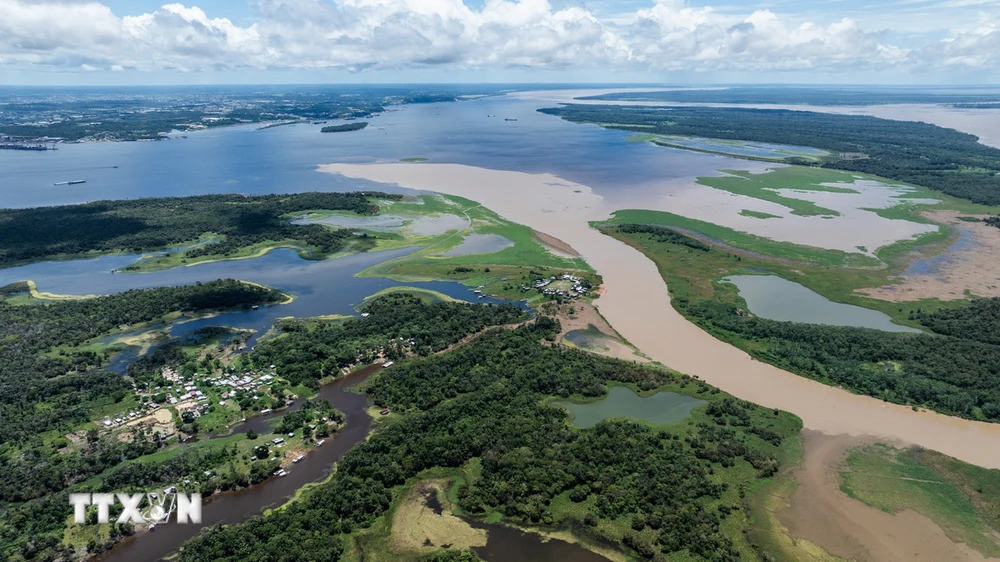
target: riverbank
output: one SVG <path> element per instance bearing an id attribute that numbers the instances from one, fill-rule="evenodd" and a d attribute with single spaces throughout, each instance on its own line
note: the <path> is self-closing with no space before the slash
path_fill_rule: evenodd
<path id="1" fill-rule="evenodd" d="M 719 341 L 682 317 L 671 305 L 666 286 L 655 265 L 636 250 L 589 227 L 589 222 L 606 220 L 611 211 L 590 187 L 551 175 L 492 170 L 453 164 L 393 164 L 333 164 L 321 166 L 320 171 L 464 197 L 478 202 L 507 219 L 540 230 L 569 244 L 602 276 L 607 290 L 595 303 L 601 313 L 618 332 L 644 354 L 677 371 L 700 378 L 748 401 L 793 412 L 802 418 L 806 428 L 833 434 L 870 435 L 926 447 L 977 465 L 1000 469 L 1000 450 L 990 444 L 1000 441 L 1000 426 L 964 420 L 890 404 L 818 383 L 752 359 L 746 352 Z"/>

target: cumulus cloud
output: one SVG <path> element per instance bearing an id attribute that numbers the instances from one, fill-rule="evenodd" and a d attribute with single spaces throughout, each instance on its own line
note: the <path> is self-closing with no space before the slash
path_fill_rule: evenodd
<path id="1" fill-rule="evenodd" d="M 99 2 L 86 0 L 0 0 L 0 65 L 10 67 L 129 70 L 298 69 L 386 69 L 432 67 L 467 69 L 524 67 L 629 70 L 760 70 L 837 69 L 872 70 L 932 65 L 989 68 L 1000 66 L 1000 31 L 996 22 L 984 19 L 977 28 L 950 31 L 944 41 L 937 39 L 915 47 L 893 44 L 887 31 L 866 29 L 852 18 L 832 17 L 824 21 L 801 21 L 794 16 L 763 10 L 740 14 L 692 6 L 681 0 L 654 0 L 636 12 L 604 19 L 579 6 L 556 9 L 546 0 L 487 0 L 480 9 L 471 9 L 460 0 L 250 0 L 256 16 L 253 23 L 242 25 L 193 5 L 169 3 L 150 13 L 120 17 Z"/>

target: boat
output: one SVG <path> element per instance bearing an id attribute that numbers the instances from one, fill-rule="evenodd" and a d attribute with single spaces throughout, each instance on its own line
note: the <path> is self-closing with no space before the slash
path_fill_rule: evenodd
<path id="1" fill-rule="evenodd" d="M 292 463 L 297 463 L 303 460 L 305 455 L 301 454 L 299 455 L 293 459 Z"/>
<path id="2" fill-rule="evenodd" d="M 505 118 L 505 121 L 511 122 L 513 121 L 517 121 L 517 119 L 515 118 Z"/>
<path id="3" fill-rule="evenodd" d="M 71 181 L 58 182 L 53 185 L 59 186 L 62 185 L 73 185 L 86 183 L 86 180 L 69 180 Z"/>
<path id="4" fill-rule="evenodd" d="M 156 523 L 150 523 L 149 527 L 149 531 L 154 531 L 156 527 Z"/>
<path id="5" fill-rule="evenodd" d="M 317 442 L 316 441 L 316 446 L 318 447 L 323 445 L 325 443 L 325 439 L 322 439 Z"/>

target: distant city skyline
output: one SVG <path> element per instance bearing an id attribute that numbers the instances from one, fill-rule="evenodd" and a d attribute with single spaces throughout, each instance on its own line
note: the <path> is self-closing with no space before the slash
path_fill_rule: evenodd
<path id="1" fill-rule="evenodd" d="M 897 0 L 872 4 L 864 0 L 770 1 L 724 0 L 718 4 L 704 0 L 373 0 L 200 0 L 185 4 L 146 0 L 0 0 L 0 84 L 82 85 L 87 84 L 164 84 L 464 82 L 618 83 L 987 84 L 1000 82 L 1000 0 Z"/>

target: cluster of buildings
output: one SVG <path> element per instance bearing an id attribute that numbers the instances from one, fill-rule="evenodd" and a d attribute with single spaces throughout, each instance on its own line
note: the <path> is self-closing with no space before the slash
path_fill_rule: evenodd
<path id="1" fill-rule="evenodd" d="M 565 299 L 574 299 L 585 294 L 590 290 L 590 286 L 584 279 L 568 274 L 564 274 L 558 277 L 552 276 L 535 282 L 533 288 L 538 291 L 547 296 L 555 297 Z M 572 285 L 570 288 L 563 288 L 567 284 L 561 284 L 560 288 L 551 285 L 559 281 L 565 281 Z M 526 285 L 521 285 L 521 292 L 529 292 L 533 287 Z"/>

